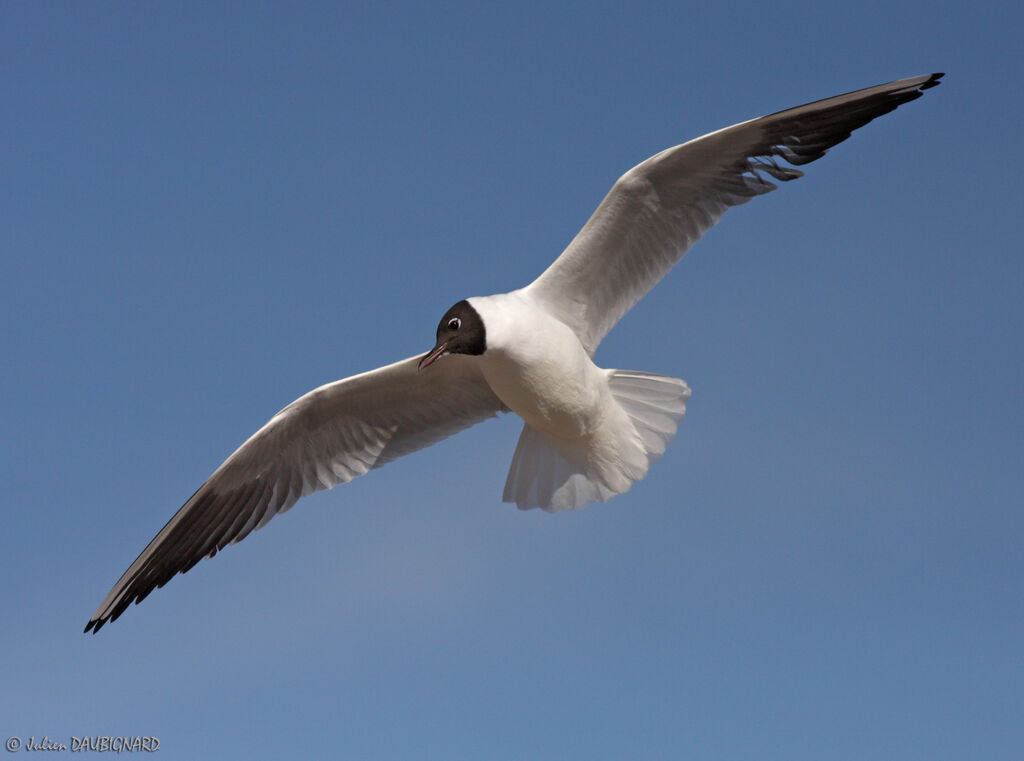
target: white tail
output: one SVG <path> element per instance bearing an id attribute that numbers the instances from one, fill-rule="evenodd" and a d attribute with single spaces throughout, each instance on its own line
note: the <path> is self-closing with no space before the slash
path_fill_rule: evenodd
<path id="1" fill-rule="evenodd" d="M 616 487 L 609 484 L 608 474 L 568 461 L 544 434 L 528 425 L 524 426 L 513 457 L 503 494 L 503 501 L 516 503 L 520 509 L 540 508 L 550 512 L 579 508 L 598 500 L 604 501 L 628 490 L 634 481 L 643 478 L 651 465 L 663 454 L 685 412 L 690 390 L 685 382 L 677 378 L 634 371 L 609 370 L 609 390 L 632 425 L 628 440 L 620 442 L 623 455 L 617 471 Z M 627 450 L 640 457 L 627 457 Z"/>
<path id="2" fill-rule="evenodd" d="M 613 370 L 609 379 L 609 386 L 613 395 L 630 418 L 643 441 L 648 458 L 648 467 L 660 457 L 677 431 L 678 422 L 684 415 L 691 392 L 687 384 L 681 379 L 669 376 L 632 371 Z"/>

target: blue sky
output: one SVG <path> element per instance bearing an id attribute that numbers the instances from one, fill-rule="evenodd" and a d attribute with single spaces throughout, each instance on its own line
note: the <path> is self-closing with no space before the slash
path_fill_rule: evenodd
<path id="1" fill-rule="evenodd" d="M 1014 759 L 1024 743 L 1024 579 L 1021 197 L 1020 3 L 668 3 L 509 5 L 5 3 L 0 11 L 0 190 L 4 215 L 0 286 L 4 517 L 0 556 L 5 616 L 0 733 L 20 736 L 157 735 L 162 758 L 307 756 L 352 759 Z M 944 85 L 863 129 L 780 191 L 730 213 L 600 346 L 598 364 L 680 375 L 694 388 L 688 414 L 664 459 L 628 495 L 569 514 L 520 513 L 499 498 L 520 425 L 508 416 L 336 489 L 307 499 L 259 533 L 170 583 L 94 637 L 80 634 L 89 615 L 137 553 L 223 458 L 279 408 L 312 387 L 431 348 L 436 321 L 454 300 L 524 286 L 563 249 L 619 174 L 656 151 L 737 121 L 883 81 L 944 69 Z"/>

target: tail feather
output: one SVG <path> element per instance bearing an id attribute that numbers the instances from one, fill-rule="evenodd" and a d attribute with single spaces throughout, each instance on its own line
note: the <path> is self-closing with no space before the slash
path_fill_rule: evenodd
<path id="1" fill-rule="evenodd" d="M 678 422 L 684 415 L 690 390 L 684 381 L 672 377 L 632 371 L 608 371 L 610 391 L 631 424 L 633 436 L 621 443 L 620 456 L 615 464 L 618 477 L 613 480 L 598 468 L 570 462 L 542 432 L 525 424 L 515 451 L 503 493 L 503 501 L 516 503 L 520 509 L 540 508 L 549 512 L 579 508 L 596 501 L 604 501 L 629 489 L 633 482 L 644 477 L 650 466 L 662 455 L 677 429 Z"/>
<path id="2" fill-rule="evenodd" d="M 600 483 L 589 479 L 581 467 L 572 464 L 554 447 L 544 434 L 525 424 L 513 457 L 503 494 L 503 501 L 516 503 L 521 510 L 539 507 L 549 512 L 553 512 L 580 507 L 594 501 L 607 499 L 615 495 Z"/>
<path id="3" fill-rule="evenodd" d="M 648 467 L 661 456 L 676 433 L 679 421 L 684 415 L 691 392 L 685 381 L 675 377 L 629 371 L 612 371 L 609 384 L 613 395 L 630 418 L 643 441 L 648 457 Z"/>

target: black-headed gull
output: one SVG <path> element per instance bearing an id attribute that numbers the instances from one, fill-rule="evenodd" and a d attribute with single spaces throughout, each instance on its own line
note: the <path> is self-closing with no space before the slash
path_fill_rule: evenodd
<path id="1" fill-rule="evenodd" d="M 803 173 L 779 162 L 800 166 L 817 159 L 856 129 L 938 85 L 941 73 L 905 79 L 822 100 L 722 129 L 655 155 L 623 174 L 561 256 L 530 286 L 508 293 L 459 301 L 442 317 L 431 352 L 317 388 L 285 407 L 231 455 L 170 520 L 123 575 L 90 619 L 84 631 L 96 631 L 175 576 L 262 526 L 307 494 L 336 486 L 502 412 L 513 411 L 525 420 L 502 497 L 524 509 L 567 510 L 623 493 L 646 474 L 675 433 L 691 392 L 684 381 L 673 377 L 599 368 L 591 361 L 598 344 L 623 315 L 653 287 L 726 210 L 777 188 L 765 176 L 788 182 Z"/>

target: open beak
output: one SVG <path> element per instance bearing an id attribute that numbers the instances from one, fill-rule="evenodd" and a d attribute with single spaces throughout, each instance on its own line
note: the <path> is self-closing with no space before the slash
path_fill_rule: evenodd
<path id="1" fill-rule="evenodd" d="M 448 353 L 447 348 L 447 342 L 443 342 L 437 346 L 422 358 L 418 364 L 418 370 L 422 370 L 432 364 L 438 359 Z"/>

